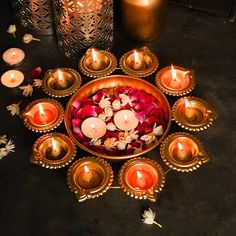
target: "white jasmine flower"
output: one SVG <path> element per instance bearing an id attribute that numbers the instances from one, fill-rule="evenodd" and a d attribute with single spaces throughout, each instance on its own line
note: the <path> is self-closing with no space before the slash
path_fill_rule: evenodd
<path id="1" fill-rule="evenodd" d="M 114 110 L 119 110 L 121 106 L 121 102 L 117 99 L 112 102 L 112 106 Z"/>
<path id="2" fill-rule="evenodd" d="M 107 108 L 105 107 L 110 107 L 111 105 L 110 100 L 109 102 L 109 98 L 105 98 L 104 94 L 101 100 L 100 99 L 99 106 L 103 109 Z"/>
<path id="3" fill-rule="evenodd" d="M 104 121 L 105 121 L 107 117 L 106 118 L 106 114 L 102 113 L 101 112 L 98 116 L 98 118 Z"/>
<path id="4" fill-rule="evenodd" d="M 102 142 L 101 139 L 94 138 L 96 139 L 91 139 L 90 143 L 95 146 L 97 146 L 101 145 Z"/>
<path id="5" fill-rule="evenodd" d="M 6 149 L 4 148 L 0 148 L 0 160 L 4 157 L 8 155 L 8 153 Z"/>
<path id="6" fill-rule="evenodd" d="M 5 148 L 8 153 L 13 152 L 15 152 L 14 147 L 15 149 L 15 145 L 14 145 L 12 140 L 9 140 L 5 146 Z"/>
<path id="7" fill-rule="evenodd" d="M 138 133 L 137 135 L 138 131 L 132 130 L 129 132 L 129 136 L 130 136 L 132 140 L 137 140 L 139 136 L 138 137 Z"/>
<path id="8" fill-rule="evenodd" d="M 40 79 L 34 79 L 34 81 L 33 86 L 39 88 L 42 86 L 42 80 Z"/>
<path id="9" fill-rule="evenodd" d="M 123 141 L 119 141 L 118 140 L 117 145 L 118 150 L 125 150 L 127 143 L 128 142 Z"/>
<path id="10" fill-rule="evenodd" d="M 163 134 L 163 127 L 161 125 L 156 127 L 156 123 L 155 123 L 153 128 L 153 132 L 155 136 L 159 136 Z"/>
<path id="11" fill-rule="evenodd" d="M 28 95 L 32 96 L 33 90 L 33 89 L 32 85 L 28 84 L 29 85 L 19 87 L 22 91 L 23 89 L 23 95 L 26 97 L 30 96 Z"/>
<path id="12" fill-rule="evenodd" d="M 16 104 L 15 103 L 7 106 L 8 107 L 6 107 L 8 111 L 10 111 L 12 116 L 17 115 L 19 115 L 20 110 L 19 106 L 21 102 L 20 102 Z"/>
<path id="13" fill-rule="evenodd" d="M 107 129 L 111 131 L 115 131 L 116 129 L 116 127 L 114 123 L 111 122 L 106 125 Z"/>
<path id="14" fill-rule="evenodd" d="M 114 147 L 115 147 L 117 143 L 116 138 L 112 137 L 114 138 L 107 138 L 104 142 L 104 146 L 106 150 L 110 150 Z"/>
<path id="15" fill-rule="evenodd" d="M 129 98 L 130 97 L 124 94 L 120 94 L 119 96 L 121 99 L 122 104 L 120 105 L 124 106 L 128 104 L 132 107 L 133 105 L 131 99 Z"/>
<path id="16" fill-rule="evenodd" d="M 16 26 L 14 25 L 10 25 L 8 29 L 7 30 L 8 33 L 12 34 L 15 39 L 16 35 L 15 34 L 16 30 Z"/>
<path id="17" fill-rule="evenodd" d="M 111 107 L 106 107 L 104 110 L 105 115 L 108 117 L 112 117 L 113 115 L 113 111 Z"/>
<path id="18" fill-rule="evenodd" d="M 155 140 L 156 140 L 156 136 L 152 133 L 151 133 L 141 136 L 141 140 L 144 140 L 148 146 L 150 144 Z"/>
<path id="19" fill-rule="evenodd" d="M 155 212 L 153 211 L 149 208 L 147 211 L 146 209 L 142 215 L 143 219 L 142 218 L 143 223 L 148 224 L 155 224 L 161 228 L 162 228 L 162 225 L 158 223 L 154 220 L 155 218 Z"/>
<path id="20" fill-rule="evenodd" d="M 32 37 L 34 36 L 30 34 L 25 33 L 27 34 L 24 34 L 23 38 L 23 42 L 26 43 L 30 43 L 32 40 L 37 41 L 42 41 L 40 39 Z"/>
<path id="21" fill-rule="evenodd" d="M 0 144 L 6 144 L 8 140 L 7 139 L 6 135 L 2 135 L 4 136 L 0 136 Z"/>

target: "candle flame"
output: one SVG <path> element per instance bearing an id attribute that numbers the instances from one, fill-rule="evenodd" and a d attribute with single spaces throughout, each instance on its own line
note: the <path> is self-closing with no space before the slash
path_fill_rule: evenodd
<path id="1" fill-rule="evenodd" d="M 125 113 L 124 115 L 124 121 L 127 122 L 128 121 L 128 117 Z"/>
<path id="2" fill-rule="evenodd" d="M 98 60 L 98 58 L 96 50 L 93 48 L 92 49 L 92 57 L 94 63 L 95 61 L 95 64 Z"/>
<path id="3" fill-rule="evenodd" d="M 190 107 L 190 103 L 187 98 L 186 100 L 185 98 L 185 105 L 186 109 L 189 109 Z"/>
<path id="4" fill-rule="evenodd" d="M 77 1 L 77 3 L 80 7 L 84 7 L 84 5 L 79 1 Z"/>
<path id="5" fill-rule="evenodd" d="M 135 49 L 133 53 L 134 55 L 134 61 L 136 64 L 139 63 L 140 60 L 139 55 L 139 54 Z"/>
<path id="6" fill-rule="evenodd" d="M 10 75 L 10 80 L 13 81 L 14 79 L 14 74 L 12 72 Z"/>
<path id="7" fill-rule="evenodd" d="M 137 171 L 137 178 L 140 179 L 142 178 L 142 175 L 140 171 Z"/>
<path id="8" fill-rule="evenodd" d="M 178 150 L 181 151 L 183 150 L 183 146 L 179 141 L 178 143 Z"/>
<path id="9" fill-rule="evenodd" d="M 95 132 L 96 128 L 95 130 L 95 126 L 96 125 L 92 124 L 91 125 L 92 132 Z"/>
<path id="10" fill-rule="evenodd" d="M 58 149 L 58 144 L 56 140 L 52 137 L 51 141 L 52 149 L 53 151 L 57 151 Z"/>
<path id="11" fill-rule="evenodd" d="M 39 112 L 40 116 L 45 116 L 45 114 L 42 104 L 39 103 L 38 105 L 39 107 Z"/>
<path id="12" fill-rule="evenodd" d="M 175 70 L 172 64 L 171 67 L 172 79 L 176 81 L 177 79 L 176 71 Z"/>
<path id="13" fill-rule="evenodd" d="M 12 52 L 12 53 L 13 58 L 16 54 L 16 52 Z"/>
<path id="14" fill-rule="evenodd" d="M 58 80 L 61 82 L 63 79 L 63 75 L 61 70 L 58 70 L 57 72 L 58 76 Z"/>
<path id="15" fill-rule="evenodd" d="M 87 165 L 85 165 L 84 168 L 85 173 L 89 173 L 90 171 Z"/>

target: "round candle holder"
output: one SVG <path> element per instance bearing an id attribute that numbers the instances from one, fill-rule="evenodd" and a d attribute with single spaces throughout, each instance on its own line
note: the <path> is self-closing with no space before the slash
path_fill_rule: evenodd
<path id="1" fill-rule="evenodd" d="M 209 161 L 209 157 L 208 156 L 204 150 L 202 145 L 200 141 L 194 136 L 188 133 L 178 132 L 179 133 L 174 133 L 170 135 L 165 139 L 161 145 L 160 151 L 162 159 L 168 167 L 174 170 L 181 172 L 187 172 L 195 170 L 201 166 L 203 164 Z M 182 145 L 180 149 L 178 145 Z"/>
<path id="2" fill-rule="evenodd" d="M 92 54 L 92 48 L 88 49 L 85 55 L 80 59 L 79 66 L 81 72 L 87 76 L 95 78 L 102 77 L 110 74 L 116 69 L 117 65 L 117 60 L 115 56 L 111 53 L 107 51 L 101 50 L 96 49 L 97 59 L 94 61 Z"/>
<path id="3" fill-rule="evenodd" d="M 109 189 L 113 181 L 113 172 L 111 166 L 103 159 L 96 157 L 85 157 L 78 160 L 71 165 L 67 175 L 67 179 L 68 185 L 71 190 L 75 195 L 78 201 L 81 202 L 85 201 L 85 200 L 101 196 Z M 85 167 L 87 169 L 87 173 L 86 171 Z"/>
<path id="4" fill-rule="evenodd" d="M 157 198 L 157 194 L 163 189 L 165 182 L 165 173 L 160 165 L 156 162 L 150 159 L 142 157 L 138 157 L 130 160 L 125 163 L 120 170 L 119 175 L 119 183 L 124 192 L 125 192 L 132 197 L 136 199 L 147 199 L 151 201 L 155 202 Z M 140 176 L 136 175 L 140 173 Z"/>
<path id="5" fill-rule="evenodd" d="M 176 85 L 177 82 L 173 81 L 171 70 L 171 66 L 167 66 L 162 69 L 157 73 L 155 81 L 157 86 L 159 87 L 161 91 L 169 95 L 176 96 L 181 96 L 185 95 L 189 93 L 195 88 L 196 84 L 196 77 L 194 72 L 185 68 L 177 66 L 173 66 L 177 76 L 177 78 L 180 82 Z M 181 78 L 182 79 L 178 79 L 178 74 Z"/>
<path id="6" fill-rule="evenodd" d="M 41 133 L 50 131 L 56 128 L 62 123 L 64 116 L 64 109 L 62 105 L 57 101 L 52 99 L 37 99 L 28 105 L 22 113 L 21 116 L 23 120 L 26 127 L 32 131 Z M 40 105 L 43 110 L 40 115 Z"/>
<path id="7" fill-rule="evenodd" d="M 31 158 L 31 162 L 35 164 L 41 165 L 42 167 L 52 169 L 56 169 L 64 167 L 70 163 L 75 157 L 76 153 L 76 146 L 74 142 L 67 136 L 63 134 L 59 133 L 49 133 L 42 136 L 34 143 L 33 148 L 33 153 Z"/>
<path id="8" fill-rule="evenodd" d="M 176 101 L 174 105 L 173 104 L 172 113 L 173 119 L 178 125 L 187 130 L 194 131 L 200 131 L 206 129 L 211 126 L 213 122 L 218 116 L 217 112 L 205 101 L 202 99 L 196 97 L 192 97 L 188 96 L 190 97 L 184 97 Z M 188 104 L 189 107 L 186 107 L 186 100 Z"/>
<path id="9" fill-rule="evenodd" d="M 159 61 L 155 54 L 154 54 L 146 47 L 142 47 L 136 51 L 140 58 L 136 59 L 137 61 L 136 63 L 135 60 L 135 51 L 133 50 L 130 51 L 124 54 L 121 58 L 119 63 L 121 68 L 124 73 L 130 75 L 138 77 L 146 77 L 152 74 L 157 70 L 159 63 Z"/>
<path id="10" fill-rule="evenodd" d="M 53 97 L 64 97 L 72 95 L 72 94 L 78 90 L 81 84 L 82 80 L 82 79 L 80 75 L 77 71 L 70 68 L 57 68 L 59 69 L 48 70 L 45 74 L 44 78 L 42 82 L 42 87 L 45 93 Z M 61 74 L 61 78 L 58 78 L 58 72 L 59 70 Z"/>

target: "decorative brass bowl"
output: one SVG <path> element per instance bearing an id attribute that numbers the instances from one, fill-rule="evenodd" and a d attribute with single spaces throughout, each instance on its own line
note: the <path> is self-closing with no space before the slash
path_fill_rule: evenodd
<path id="1" fill-rule="evenodd" d="M 171 110 L 168 101 L 163 93 L 155 86 L 141 79 L 133 77 L 122 75 L 113 75 L 94 80 L 89 82 L 80 88 L 71 98 L 67 104 L 64 121 L 67 131 L 69 135 L 79 147 L 88 152 L 96 156 L 100 156 L 100 157 L 112 160 L 123 160 L 131 158 L 136 156 L 141 155 L 151 150 L 161 143 L 164 138 L 167 134 L 169 130 L 171 122 Z M 129 155 L 119 156 L 112 156 L 100 153 L 94 151 L 89 149 L 81 144 L 74 136 L 72 130 L 72 123 L 71 125 L 73 107 L 72 105 L 76 99 L 80 99 L 91 96 L 99 90 L 106 88 L 124 87 L 125 86 L 129 86 L 139 90 L 143 90 L 148 93 L 155 97 L 163 111 L 166 119 L 166 128 L 162 136 L 155 142 L 144 150 L 138 153 L 134 153 Z"/>
<path id="2" fill-rule="evenodd" d="M 117 60 L 115 56 L 111 53 L 107 51 L 101 50 L 97 50 L 97 53 L 99 53 L 98 63 L 97 68 L 93 68 L 92 64 L 93 62 L 91 54 L 91 49 L 88 49 L 85 55 L 81 58 L 79 63 L 79 67 L 82 73 L 90 77 L 96 78 L 106 76 L 110 74 L 116 69 L 117 65 Z"/>
<path id="3" fill-rule="evenodd" d="M 34 144 L 33 147 L 33 151 L 32 155 L 31 160 L 32 163 L 40 165 L 43 167 L 51 169 L 56 169 L 64 167 L 70 163 L 75 157 L 76 153 L 76 146 L 74 142 L 67 136 L 63 134 L 59 133 L 47 133 L 39 138 Z M 53 147 L 53 142 L 55 142 L 56 147 Z"/>
<path id="4" fill-rule="evenodd" d="M 171 77 L 167 75 L 168 71 L 171 76 L 171 66 L 167 66 L 162 69 L 157 73 L 155 81 L 160 90 L 166 94 L 174 96 L 181 96 L 185 95 L 189 93 L 194 89 L 196 85 L 196 81 L 195 74 L 194 72 L 185 68 L 177 66 L 173 66 L 175 70 L 178 70 L 184 73 L 186 73 L 187 77 L 184 78 L 186 78 L 185 80 L 187 81 L 182 81 L 182 86 L 179 87 L 181 88 L 173 88 L 166 83 L 169 82 L 169 81 Z"/>
<path id="5" fill-rule="evenodd" d="M 192 97 L 188 96 L 190 97 L 184 97 L 176 101 L 174 105 L 173 104 L 172 113 L 173 119 L 178 125 L 187 130 L 194 131 L 200 131 L 208 128 L 218 116 L 217 112 L 205 101 L 202 99 L 196 97 Z M 186 100 L 189 104 L 189 108 L 186 108 Z"/>
<path id="6" fill-rule="evenodd" d="M 49 70 L 46 72 L 44 78 L 42 82 L 42 88 L 46 94 L 47 94 L 53 97 L 64 97 L 72 95 L 80 86 L 82 81 L 80 74 L 76 71 L 70 68 L 56 68 L 58 69 Z M 61 81 L 57 77 L 57 72 L 60 70 L 62 76 Z"/>
<path id="7" fill-rule="evenodd" d="M 180 132 L 176 133 L 174 133 L 168 136 L 163 142 L 160 149 L 161 156 L 166 165 L 170 167 L 171 169 L 176 170 L 182 172 L 187 172 L 195 170 L 201 166 L 203 164 L 209 161 L 209 158 L 206 152 L 205 152 L 201 143 L 196 137 L 188 133 Z M 178 145 L 180 142 L 183 147 L 180 151 Z"/>
<path id="8" fill-rule="evenodd" d="M 85 201 L 85 200 L 101 196 L 109 189 L 113 181 L 113 172 L 111 166 L 104 159 L 97 157 L 85 157 L 78 160 L 71 165 L 67 175 L 67 181 L 68 185 L 71 190 L 75 194 L 78 201 L 81 202 Z M 85 165 L 89 169 L 89 173 L 84 171 Z"/>
<path id="9" fill-rule="evenodd" d="M 146 47 L 142 47 L 141 49 L 137 50 L 137 51 L 143 55 L 139 64 L 138 68 L 135 68 L 134 50 L 132 50 L 124 54 L 121 58 L 119 63 L 121 68 L 124 73 L 132 76 L 141 77 L 146 77 L 154 73 L 158 67 L 159 63 L 159 61 L 155 54 L 154 54 Z"/>
<path id="10" fill-rule="evenodd" d="M 157 195 L 163 188 L 165 183 L 165 173 L 161 166 L 155 161 L 147 158 L 141 157 L 137 157 L 139 158 L 134 158 L 128 161 L 124 164 L 120 170 L 119 175 L 119 181 L 120 185 L 124 192 L 125 192 L 132 197 L 133 197 L 137 199 L 147 199 L 154 202 L 156 201 Z M 151 188 L 143 189 L 139 189 L 141 188 L 134 187 L 135 178 L 139 178 L 135 176 L 137 171 L 145 171 L 148 175 L 149 179 L 149 183 L 147 182 L 148 178 L 146 178 L 145 182 L 146 186 L 148 186 Z"/>

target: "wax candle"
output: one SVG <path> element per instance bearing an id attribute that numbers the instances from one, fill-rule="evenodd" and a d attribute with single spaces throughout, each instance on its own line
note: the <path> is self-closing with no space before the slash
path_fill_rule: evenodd
<path id="1" fill-rule="evenodd" d="M 16 65 L 20 63 L 24 60 L 25 56 L 25 55 L 24 51 L 18 48 L 11 48 L 9 49 L 4 52 L 2 57 L 5 62 L 11 65 Z"/>
<path id="2" fill-rule="evenodd" d="M 137 118 L 136 117 L 134 112 L 130 110 L 123 110 L 116 112 L 114 116 L 114 122 L 117 127 L 122 130 L 127 131 L 135 129 L 138 125 L 139 122 Z"/>
<path id="3" fill-rule="evenodd" d="M 86 119 L 82 122 L 81 129 L 83 133 L 86 137 L 88 137 L 92 139 L 100 138 L 104 136 L 106 132 L 106 123 L 102 120 L 96 117 L 90 117 Z"/>
<path id="4" fill-rule="evenodd" d="M 3 85 L 7 87 L 12 88 L 19 86 L 23 81 L 24 80 L 24 76 L 23 73 L 17 70 L 8 70 L 10 71 L 6 71 L 1 77 L 1 81 Z"/>

